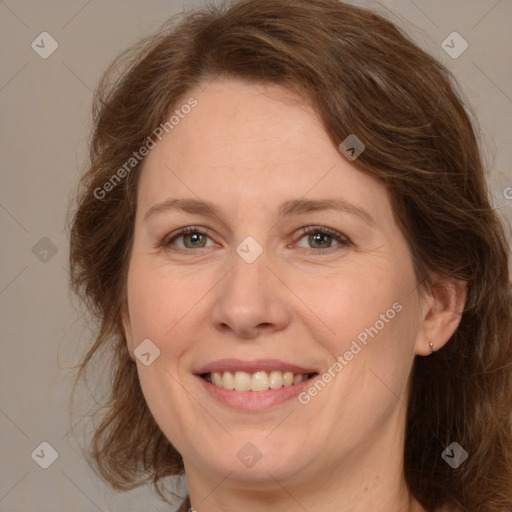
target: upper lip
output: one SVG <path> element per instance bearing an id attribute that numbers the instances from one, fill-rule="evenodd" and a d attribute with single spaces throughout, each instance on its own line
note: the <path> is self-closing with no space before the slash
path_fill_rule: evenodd
<path id="1" fill-rule="evenodd" d="M 238 371 L 243 371 L 249 373 L 254 373 L 258 371 L 266 371 L 267 373 L 271 371 L 279 371 L 283 372 L 290 371 L 296 374 L 303 374 L 316 373 L 316 370 L 274 359 L 258 359 L 249 361 L 245 361 L 237 359 L 222 359 L 209 363 L 193 373 L 199 375 L 207 373 L 229 371 L 233 372 Z"/>

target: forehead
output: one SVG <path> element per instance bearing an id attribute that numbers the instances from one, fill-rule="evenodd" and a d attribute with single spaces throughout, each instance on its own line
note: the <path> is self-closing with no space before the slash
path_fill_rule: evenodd
<path id="1" fill-rule="evenodd" d="M 286 87 L 270 84 L 257 84 L 235 79 L 220 79 L 192 91 L 177 103 L 177 110 L 191 96 L 197 101 L 197 105 L 168 135 L 167 156 L 171 157 L 170 151 L 178 152 L 181 158 L 188 158 L 198 162 L 207 161 L 209 166 L 232 164 L 234 167 L 257 166 L 262 168 L 262 164 L 278 164 L 286 157 L 288 161 L 292 156 L 298 160 L 309 154 L 314 154 L 317 158 L 319 152 L 324 152 L 327 156 L 333 153 L 332 143 L 308 101 Z M 154 158 L 155 154 L 151 154 L 147 160 Z"/>
<path id="2" fill-rule="evenodd" d="M 218 200 L 229 199 L 236 201 L 241 206 L 255 203 L 264 204 L 302 197 L 344 197 L 368 206 L 376 217 L 389 207 L 383 186 L 374 179 L 361 172 L 344 157 L 330 138 L 321 121 L 308 101 L 291 90 L 278 85 L 254 84 L 239 80 L 222 79 L 191 91 L 173 107 L 177 110 L 192 97 L 197 103 L 149 154 L 144 163 L 140 184 L 140 202 L 146 207 L 169 196 L 211 198 L 213 193 Z"/>

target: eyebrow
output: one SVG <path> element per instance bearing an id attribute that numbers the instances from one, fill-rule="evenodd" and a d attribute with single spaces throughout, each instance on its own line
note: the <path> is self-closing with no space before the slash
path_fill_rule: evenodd
<path id="1" fill-rule="evenodd" d="M 322 199 L 318 200 L 310 199 L 298 199 L 285 202 L 279 207 L 278 214 L 280 219 L 294 215 L 326 210 L 336 210 L 345 212 L 358 217 L 367 223 L 373 226 L 375 225 L 375 220 L 366 210 L 343 199 Z M 196 199 L 168 199 L 149 208 L 143 218 L 144 223 L 151 217 L 157 214 L 170 211 L 179 211 L 191 214 L 196 214 L 223 219 L 222 211 L 213 202 Z"/>

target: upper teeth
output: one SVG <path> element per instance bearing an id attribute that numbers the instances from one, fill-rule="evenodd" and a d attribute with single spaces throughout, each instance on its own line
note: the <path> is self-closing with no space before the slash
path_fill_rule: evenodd
<path id="1" fill-rule="evenodd" d="M 290 371 L 283 372 L 275 370 L 268 373 L 265 371 L 258 371 L 252 374 L 243 371 L 229 372 L 231 371 L 219 372 L 213 372 L 208 375 L 207 380 L 216 386 L 231 390 L 242 391 L 265 391 L 269 389 L 278 389 L 284 386 L 288 387 L 306 380 L 310 374 L 295 374 Z"/>

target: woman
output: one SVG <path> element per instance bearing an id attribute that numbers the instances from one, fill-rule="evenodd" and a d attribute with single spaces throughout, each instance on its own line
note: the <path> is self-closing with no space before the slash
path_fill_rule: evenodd
<path id="1" fill-rule="evenodd" d="M 90 167 L 82 181 L 71 233 L 71 283 L 101 320 L 96 341 L 82 362 L 80 376 L 103 349 L 111 350 L 112 392 L 92 442 L 91 457 L 97 470 L 114 488 L 127 489 L 152 481 L 159 492 L 163 477 L 185 473 L 189 493 L 180 510 L 245 510 L 505 511 L 512 509 L 512 400 L 511 295 L 507 245 L 502 226 L 490 204 L 475 132 L 451 74 L 380 15 L 335 0 L 241 0 L 224 7 L 190 12 L 141 43 L 104 77 L 97 94 Z"/>

